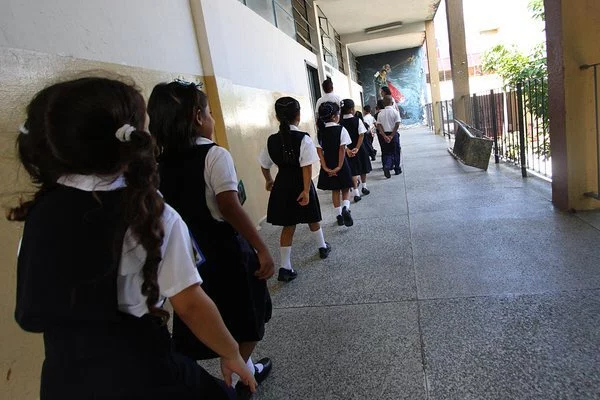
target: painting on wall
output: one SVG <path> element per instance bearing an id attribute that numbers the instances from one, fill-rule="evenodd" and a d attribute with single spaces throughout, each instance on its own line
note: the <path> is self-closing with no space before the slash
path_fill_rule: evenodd
<path id="1" fill-rule="evenodd" d="M 423 122 L 423 111 L 422 102 L 426 88 L 425 73 L 423 69 L 423 48 L 415 48 L 358 57 L 359 66 L 363 89 L 364 102 L 374 109 L 377 101 L 380 97 L 379 93 L 382 86 L 388 86 L 399 108 L 404 124 L 417 124 Z"/>

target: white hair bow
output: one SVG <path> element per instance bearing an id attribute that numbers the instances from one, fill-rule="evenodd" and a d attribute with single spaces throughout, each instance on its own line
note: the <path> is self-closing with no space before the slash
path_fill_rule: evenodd
<path id="1" fill-rule="evenodd" d="M 25 135 L 29 134 L 29 130 L 25 127 L 25 123 L 22 123 L 19 128 L 19 132 L 24 135 Z"/>
<path id="2" fill-rule="evenodd" d="M 126 142 L 130 141 L 132 132 L 133 132 L 137 129 L 129 124 L 125 124 L 117 130 L 115 134 L 116 138 L 120 141 L 122 142 Z"/>

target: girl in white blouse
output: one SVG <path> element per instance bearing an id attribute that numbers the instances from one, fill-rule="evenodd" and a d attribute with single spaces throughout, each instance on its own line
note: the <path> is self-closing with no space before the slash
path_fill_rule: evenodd
<path id="1" fill-rule="evenodd" d="M 254 390 L 255 382 L 239 353 L 238 346 L 226 328 L 214 304 L 203 292 L 197 269 L 198 253 L 194 254 L 187 227 L 177 213 L 166 205 L 157 191 L 158 181 L 154 141 L 145 129 L 145 103 L 140 93 L 130 85 L 105 78 L 83 78 L 53 85 L 39 92 L 28 107 L 27 120 L 21 128 L 17 141 L 21 162 L 39 188 L 34 198 L 10 210 L 9 219 L 25 222 L 18 262 L 16 320 L 24 330 L 43 333 L 46 352 L 41 381 L 41 399 L 166 399 L 235 399 L 231 386 L 231 375 L 235 372 Z M 224 383 L 212 377 L 191 359 L 173 352 L 166 324 L 169 314 L 162 307 L 166 299 L 199 339 L 221 356 Z"/>

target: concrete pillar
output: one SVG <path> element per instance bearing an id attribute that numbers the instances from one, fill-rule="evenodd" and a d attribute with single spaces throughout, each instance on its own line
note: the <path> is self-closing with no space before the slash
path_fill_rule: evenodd
<path id="1" fill-rule="evenodd" d="M 550 134 L 552 150 L 552 196 L 554 205 L 562 210 L 580 210 L 600 208 L 600 201 L 584 196 L 585 192 L 598 192 L 598 177 L 595 123 L 594 78 L 593 69 L 582 70 L 581 65 L 600 63 L 600 2 L 593 0 L 545 0 L 547 47 L 548 57 Z"/>
<path id="2" fill-rule="evenodd" d="M 345 73 L 347 77 L 348 83 L 348 90 L 349 96 L 350 98 L 354 98 L 353 88 L 350 67 L 350 51 L 347 45 L 343 43 L 342 44 L 343 47 L 342 50 L 344 54 L 344 67 Z"/>
<path id="3" fill-rule="evenodd" d="M 427 55 L 429 71 L 431 96 L 433 115 L 434 133 L 438 135 L 442 133 L 442 123 L 440 109 L 436 104 L 441 101 L 439 73 L 437 55 L 437 49 L 435 35 L 434 21 L 426 21 L 425 25 L 426 31 L 426 41 Z"/>
<path id="4" fill-rule="evenodd" d="M 446 0 L 446 5 L 450 52 L 452 75 L 454 98 L 454 118 L 466 121 L 468 99 L 470 95 L 468 67 L 468 61 L 466 49 L 465 31 L 462 0 Z"/>

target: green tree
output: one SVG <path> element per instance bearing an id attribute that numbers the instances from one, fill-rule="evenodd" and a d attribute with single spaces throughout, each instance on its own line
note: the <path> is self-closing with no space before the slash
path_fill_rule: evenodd
<path id="1" fill-rule="evenodd" d="M 520 83 L 522 89 L 525 108 L 530 112 L 535 121 L 530 121 L 532 128 L 536 130 L 536 135 L 540 135 L 541 142 L 536 147 L 535 152 L 542 157 L 550 157 L 550 146 L 548 132 L 549 123 L 548 112 L 547 67 L 546 46 L 545 42 L 541 42 L 528 54 L 521 52 L 516 46 L 496 45 L 484 53 L 482 60 L 482 71 L 490 73 L 495 73 L 500 76 L 509 91 L 515 90 Z M 534 19 L 545 21 L 543 0 L 530 0 L 528 7 Z"/>

